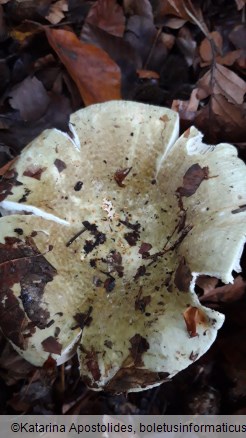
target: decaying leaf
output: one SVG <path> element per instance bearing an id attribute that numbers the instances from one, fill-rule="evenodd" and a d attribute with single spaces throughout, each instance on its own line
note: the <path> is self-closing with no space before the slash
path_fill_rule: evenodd
<path id="1" fill-rule="evenodd" d="M 181 18 L 181 19 L 190 21 L 195 24 L 206 34 L 209 32 L 203 18 L 202 12 L 198 5 L 196 5 L 194 1 L 190 0 L 163 0 L 160 4 L 158 13 L 163 16 L 168 15 L 174 15 Z"/>
<path id="2" fill-rule="evenodd" d="M 24 121 L 30 121 L 35 120 L 42 117 L 46 110 L 50 102 L 50 98 L 42 83 L 36 78 L 27 77 L 24 81 L 15 86 L 9 94 L 10 99 L 10 103 L 13 108 L 19 110 L 21 117 Z"/>
<path id="3" fill-rule="evenodd" d="M 197 94 L 200 99 L 204 99 L 212 93 L 218 95 L 223 95 L 230 103 L 239 104 L 243 104 L 244 96 L 246 92 L 246 84 L 240 77 L 230 70 L 222 65 L 217 64 L 213 69 L 208 71 L 199 81 L 198 84 L 199 90 Z"/>
<path id="4" fill-rule="evenodd" d="M 212 279 L 214 280 L 213 285 L 210 279 L 210 287 L 205 287 L 204 292 L 204 296 L 200 297 L 200 301 L 203 302 L 232 302 L 236 301 L 240 299 L 245 295 L 246 291 L 246 281 L 243 277 L 239 275 L 235 280 L 233 284 L 223 285 L 225 286 L 216 287 L 216 282 L 215 284 L 216 279 Z M 201 286 L 198 281 L 198 285 Z"/>
<path id="5" fill-rule="evenodd" d="M 77 38 L 75 34 L 69 31 L 50 29 L 46 28 L 46 33 L 50 44 L 56 52 L 76 84 L 78 88 L 85 105 L 89 105 L 93 103 L 121 98 L 121 76 L 119 67 L 103 50 L 93 45 L 84 43 Z"/>
<path id="6" fill-rule="evenodd" d="M 183 315 L 185 320 L 186 326 L 190 337 L 194 337 L 198 336 L 197 330 L 200 323 L 201 324 L 205 330 L 205 324 L 206 326 L 207 319 L 203 312 L 199 309 L 197 307 L 193 307 L 189 306 L 185 311 Z"/>
<path id="7" fill-rule="evenodd" d="M 97 0 L 92 6 L 86 18 L 86 23 L 96 26 L 101 29 L 115 36 L 122 37 L 124 33 L 125 23 L 125 18 L 122 7 L 118 4 L 116 0 Z"/>
<path id="8" fill-rule="evenodd" d="M 90 388 L 112 391 L 135 391 L 158 385 L 189 365 L 209 348 L 223 322 L 223 316 L 213 310 L 202 307 L 194 291 L 195 282 L 200 274 L 221 279 L 224 283 L 233 282 L 232 271 L 240 271 L 240 259 L 245 239 L 245 210 L 232 214 L 242 205 L 246 204 L 245 167 L 232 145 L 221 144 L 214 147 L 203 144 L 201 134 L 193 127 L 178 139 L 178 114 L 168 109 L 131 102 L 115 101 L 88 107 L 73 114 L 70 120 L 70 136 L 57 130 L 44 131 L 35 141 L 25 148 L 3 179 L 0 189 L 2 199 L 1 208 L 5 216 L 1 218 L 0 243 L 5 259 L 1 261 L 2 277 L 0 295 L 1 310 L 0 319 L 1 329 L 20 353 L 33 364 L 42 365 L 50 355 L 59 365 L 71 356 L 77 347 L 82 377 Z M 131 169 L 122 188 L 115 180 L 115 172 L 120 169 Z M 35 163 L 42 171 L 37 179 L 24 172 Z M 32 312 L 31 302 L 38 296 L 34 305 L 43 312 L 42 321 L 37 320 L 39 312 Z M 13 306 L 18 318 L 6 319 Z M 188 191 L 189 197 L 177 192 L 178 187 Z M 61 160 L 65 165 L 60 172 L 57 160 Z"/>
<path id="9" fill-rule="evenodd" d="M 48 13 L 45 18 L 51 23 L 53 24 L 57 24 L 65 17 L 64 12 L 67 12 L 68 10 L 68 0 L 59 0 L 54 3 L 52 3 L 49 9 Z"/>

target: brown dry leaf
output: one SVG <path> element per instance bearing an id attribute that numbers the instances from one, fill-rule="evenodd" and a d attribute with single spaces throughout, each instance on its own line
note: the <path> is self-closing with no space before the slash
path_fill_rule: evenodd
<path id="1" fill-rule="evenodd" d="M 165 26 L 170 28 L 173 29 L 179 29 L 183 27 L 187 20 L 184 20 L 180 18 L 176 17 L 168 17 L 170 18 L 165 19 Z"/>
<path id="2" fill-rule="evenodd" d="M 208 34 L 208 30 L 206 25 L 204 21 L 201 9 L 190 0 L 163 0 L 160 5 L 158 15 L 164 16 L 167 15 L 174 15 L 184 20 L 189 21 L 197 25 L 201 29 L 204 34 Z"/>
<path id="3" fill-rule="evenodd" d="M 211 43 L 208 38 L 205 38 L 201 43 L 200 47 L 199 48 L 199 52 L 202 59 L 206 63 L 211 63 L 213 59 L 214 55 L 212 50 Z M 221 53 L 222 49 L 223 41 L 221 34 L 217 31 L 216 31 L 209 33 L 209 36 L 213 41 L 218 52 L 219 53 Z"/>
<path id="4" fill-rule="evenodd" d="M 193 63 L 195 55 L 197 44 L 191 32 L 188 27 L 185 26 L 180 29 L 176 42 L 177 45 L 184 57 L 186 61 L 188 66 L 191 66 Z"/>
<path id="5" fill-rule="evenodd" d="M 180 117 L 182 127 L 184 130 L 189 126 L 191 125 L 191 122 L 193 122 L 196 116 L 199 104 L 199 100 L 197 97 L 197 93 L 198 89 L 197 88 L 192 91 L 192 92 L 190 96 L 190 99 L 186 101 L 180 100 L 173 100 L 172 104 L 171 109 L 178 112 Z"/>
<path id="6" fill-rule="evenodd" d="M 8 162 L 3 166 L 0 169 L 0 176 L 3 176 L 14 162 L 17 158 L 16 156 L 15 158 L 14 158 Z"/>
<path id="7" fill-rule="evenodd" d="M 216 62 L 220 64 L 228 66 L 232 66 L 236 61 L 238 65 L 242 64 L 241 67 L 244 68 L 245 68 L 245 51 L 240 49 L 238 50 L 230 51 L 230 52 L 223 56 L 217 56 L 216 58 Z"/>
<path id="8" fill-rule="evenodd" d="M 162 41 L 169 52 L 173 47 L 176 39 L 174 35 L 163 32 L 162 33 L 160 37 Z"/>
<path id="9" fill-rule="evenodd" d="M 234 50 L 227 53 L 221 56 L 222 51 L 223 41 L 221 34 L 216 31 L 209 34 L 210 38 L 213 40 L 216 50 L 217 54 L 214 54 L 211 45 L 211 43 L 207 37 L 202 42 L 200 46 L 199 51 L 202 60 L 199 64 L 203 67 L 210 64 L 214 61 L 219 64 L 230 66 L 234 64 L 238 59 L 244 56 L 243 50 Z"/>
<path id="10" fill-rule="evenodd" d="M 235 26 L 233 30 L 229 33 L 228 38 L 237 49 L 242 49 L 246 50 L 246 29 L 244 24 L 240 24 L 236 26 Z"/>
<path id="11" fill-rule="evenodd" d="M 115 36 L 122 37 L 124 33 L 125 25 L 125 18 L 122 7 L 118 4 L 117 4 L 116 0 L 97 0 L 92 6 L 88 14 L 85 22 L 95 26 Z"/>
<path id="12" fill-rule="evenodd" d="M 204 296 L 201 297 L 200 300 L 202 302 L 208 301 L 213 302 L 232 302 L 236 301 L 240 299 L 245 295 L 246 291 L 246 281 L 242 276 L 238 276 L 235 280 L 233 284 L 229 284 L 219 287 L 212 287 L 212 283 L 211 285 L 211 289 L 207 288 L 207 292 L 204 288 Z"/>
<path id="13" fill-rule="evenodd" d="M 213 95 L 210 99 L 209 103 L 197 112 L 195 119 L 195 124 L 206 136 L 208 142 L 213 143 L 217 143 L 222 141 L 237 143 L 241 143 L 244 141 L 246 133 L 246 126 L 243 106 L 233 104 L 228 102 L 228 101 L 223 95 Z"/>
<path id="14" fill-rule="evenodd" d="M 198 98 L 202 100 L 206 98 L 211 94 L 216 95 L 222 95 L 230 102 L 236 104 L 242 104 L 244 99 L 244 95 L 246 92 L 246 83 L 236 74 L 222 65 L 217 64 L 211 69 L 198 81 L 197 85 L 199 89 L 197 93 Z"/>
<path id="15" fill-rule="evenodd" d="M 48 107 L 50 102 L 50 98 L 47 92 L 42 83 L 35 77 L 28 77 L 20 83 L 13 87 L 9 94 L 10 100 L 10 105 L 15 109 L 19 110 L 21 118 L 25 121 L 33 121 L 38 119 L 42 117 L 46 111 Z"/>
<path id="16" fill-rule="evenodd" d="M 203 180 L 208 179 L 208 171 L 209 173 L 208 167 L 205 167 L 201 168 L 201 166 L 197 163 L 191 166 L 186 172 L 183 178 L 183 186 L 178 188 L 177 191 L 180 195 L 181 196 L 185 197 L 189 197 L 193 195 L 196 191 L 202 182 Z"/>
<path id="17" fill-rule="evenodd" d="M 78 88 L 85 105 L 102 102 L 110 100 L 121 99 L 121 76 L 120 69 L 116 63 L 101 49 L 90 44 L 87 44 L 79 40 L 74 33 L 64 30 L 56 30 L 46 28 L 46 34 L 50 44 L 56 52 L 60 59 L 67 69 L 70 75 L 76 84 Z"/>
<path id="18" fill-rule="evenodd" d="M 155 25 L 152 19 L 136 15 L 134 15 L 128 18 L 124 36 L 124 40 L 128 42 L 135 50 L 137 54 L 141 56 L 142 62 L 142 66 L 138 68 L 153 70 L 158 72 L 160 72 L 165 62 L 167 54 L 167 49 L 161 38 L 161 29 L 157 30 Z"/>
<path id="19" fill-rule="evenodd" d="M 199 309 L 195 307 L 189 306 L 185 311 L 183 314 L 188 332 L 190 337 L 193 337 L 198 336 L 197 331 L 197 325 L 206 323 L 206 318 L 203 312 Z"/>
<path id="20" fill-rule="evenodd" d="M 126 15 L 136 15 L 143 16 L 152 20 L 153 20 L 153 14 L 152 7 L 149 0 L 123 0 L 123 4 L 124 10 Z"/>
<path id="21" fill-rule="evenodd" d="M 137 72 L 139 78 L 144 79 L 159 79 L 160 77 L 160 75 L 154 71 L 150 70 L 138 69 Z"/>
<path id="22" fill-rule="evenodd" d="M 203 290 L 204 294 L 200 299 L 201 301 L 204 297 L 205 300 L 205 296 L 209 294 L 215 288 L 218 283 L 219 280 L 215 277 L 211 277 L 206 275 L 202 275 L 198 277 L 196 281 L 196 285 L 198 286 Z"/>
<path id="23" fill-rule="evenodd" d="M 12 346 L 7 342 L 6 345 L 1 349 L 0 362 L 0 377 L 4 378 L 7 385 L 12 385 L 21 380 L 27 378 L 27 376 L 31 374 L 35 369 L 35 367 L 25 360 L 17 353 L 13 350 Z"/>
<path id="24" fill-rule="evenodd" d="M 222 95 L 218 95 L 211 98 L 211 108 L 214 114 L 218 116 L 222 125 L 224 128 L 225 132 L 229 134 L 230 127 L 232 127 L 239 132 L 245 130 L 245 119 L 244 110 L 243 106 L 237 106 L 229 103 Z"/>
<path id="25" fill-rule="evenodd" d="M 239 10 L 243 9 L 246 3 L 246 0 L 235 0 L 237 7 L 238 11 Z"/>
<path id="26" fill-rule="evenodd" d="M 60 0 L 50 5 L 48 14 L 45 17 L 49 22 L 53 24 L 57 24 L 65 17 L 64 12 L 67 12 L 68 10 L 68 0 Z"/>

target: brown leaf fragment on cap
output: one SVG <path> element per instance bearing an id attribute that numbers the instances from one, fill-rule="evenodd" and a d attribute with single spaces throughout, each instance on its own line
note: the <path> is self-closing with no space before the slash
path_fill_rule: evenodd
<path id="1" fill-rule="evenodd" d="M 93 319 L 90 315 L 91 315 L 93 309 L 91 305 L 86 313 L 76 313 L 74 316 L 75 321 L 77 322 L 79 327 L 82 329 L 86 326 L 89 327 Z M 77 326 L 76 327 L 77 329 Z"/>
<path id="2" fill-rule="evenodd" d="M 123 184 L 124 179 L 125 179 L 130 172 L 132 168 L 131 166 L 130 168 L 120 169 L 116 170 L 115 175 L 114 173 L 114 178 L 119 187 L 125 187 L 125 184 Z"/>
<path id="3" fill-rule="evenodd" d="M 43 341 L 41 343 L 44 351 L 55 354 L 60 355 L 62 350 L 62 345 L 52 336 L 50 336 Z"/>
<path id="4" fill-rule="evenodd" d="M 143 242 L 140 247 L 139 251 L 139 254 L 143 255 L 142 256 L 142 258 L 145 258 L 149 256 L 149 251 L 152 247 L 152 245 L 148 243 Z"/>
<path id="5" fill-rule="evenodd" d="M 86 361 L 85 363 L 92 376 L 95 381 L 99 381 L 101 376 L 101 373 L 99 367 L 97 355 L 96 351 L 86 352 L 86 358 L 85 356 Z"/>
<path id="6" fill-rule="evenodd" d="M 59 172 L 60 173 L 67 167 L 64 161 L 60 160 L 61 159 L 56 159 L 54 162 L 54 164 Z"/>
<path id="7" fill-rule="evenodd" d="M 202 169 L 198 163 L 194 164 L 188 169 L 183 178 L 183 186 L 178 188 L 177 192 L 182 196 L 188 197 L 193 195 L 196 191 L 204 179 L 208 179 L 208 174 L 209 170 L 208 167 L 203 167 Z"/>
<path id="8" fill-rule="evenodd" d="M 46 167 L 42 168 L 35 168 L 29 167 L 31 168 L 27 168 L 23 173 L 24 176 L 30 177 L 35 179 L 40 180 L 41 178 L 42 173 L 47 169 Z"/>
<path id="9" fill-rule="evenodd" d="M 195 353 L 192 351 L 189 357 L 190 360 L 194 362 L 198 358 L 199 354 L 200 353 Z"/>
<path id="10" fill-rule="evenodd" d="M 8 195 L 12 194 L 11 190 L 12 190 L 13 187 L 23 185 L 23 183 L 19 182 L 17 179 L 18 173 L 14 170 L 16 169 L 11 169 L 13 170 L 8 170 L 4 175 L 0 182 L 0 202 L 4 200 Z"/>
<path id="11" fill-rule="evenodd" d="M 131 348 L 130 346 L 129 350 L 134 361 L 135 366 L 140 366 L 140 367 L 144 365 L 142 358 L 142 356 L 149 348 L 149 344 L 147 340 L 139 334 L 135 334 L 130 340 Z"/>
<path id="12" fill-rule="evenodd" d="M 195 307 L 189 306 L 184 312 L 183 314 L 187 329 L 188 333 L 191 338 L 194 337 L 198 336 L 197 329 L 197 325 L 200 324 L 204 324 L 207 322 L 206 318 L 204 314 L 199 308 Z"/>
<path id="13" fill-rule="evenodd" d="M 112 277 L 107 278 L 104 282 L 104 287 L 107 293 L 112 292 L 115 287 L 115 279 Z"/>
<path id="14" fill-rule="evenodd" d="M 183 256 L 176 271 L 174 281 L 175 284 L 178 289 L 183 292 L 188 292 L 192 278 L 191 272 L 187 264 L 184 257 Z"/>
<path id="15" fill-rule="evenodd" d="M 130 246 L 135 246 L 140 237 L 140 235 L 138 231 L 132 231 L 134 232 L 125 233 L 124 236 L 125 240 L 127 241 Z"/>
<path id="16" fill-rule="evenodd" d="M 108 257 L 107 256 L 108 271 L 111 272 L 117 272 L 118 276 L 121 278 L 123 277 L 124 273 L 124 267 L 122 264 L 122 255 L 117 251 L 111 251 Z"/>
<path id="17" fill-rule="evenodd" d="M 151 301 L 151 297 L 150 295 L 146 295 L 148 296 L 140 297 L 142 298 L 138 297 L 137 298 L 135 302 L 135 310 L 139 310 L 140 312 L 144 313 L 146 309 L 146 307 Z"/>

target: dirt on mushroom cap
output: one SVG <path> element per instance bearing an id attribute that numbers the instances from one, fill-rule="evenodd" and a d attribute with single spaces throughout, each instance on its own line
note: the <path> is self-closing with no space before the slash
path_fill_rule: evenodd
<path id="1" fill-rule="evenodd" d="M 80 359 L 81 375 L 89 386 L 96 389 L 105 387 L 112 391 L 134 391 L 157 385 L 186 367 L 208 349 L 223 321 L 223 315 L 201 306 L 193 290 L 195 277 L 200 273 L 216 276 L 226 281 L 231 281 L 231 270 L 239 268 L 239 261 L 245 236 L 242 218 L 246 213 L 231 214 L 245 198 L 245 169 L 231 145 L 221 145 L 214 148 L 202 144 L 199 132 L 194 127 L 175 143 L 178 135 L 178 115 L 170 110 L 131 102 L 110 102 L 81 110 L 71 117 L 72 138 L 56 130 L 46 131 L 25 149 L 14 164 L 15 180 L 6 192 L 7 177 L 1 187 L 3 198 L 2 207 L 20 213 L 1 218 L 1 245 L 6 247 L 6 238 L 12 239 L 12 252 L 15 258 L 10 258 L 2 263 L 3 277 L 0 314 L 5 315 L 11 311 L 9 304 L 12 298 L 25 321 L 22 336 L 25 342 L 18 345 L 15 338 L 10 341 L 26 359 L 39 366 L 51 355 L 60 363 L 65 360 L 76 345 Z M 27 301 L 36 296 L 37 285 L 42 280 L 29 261 L 33 257 L 38 267 L 45 258 L 49 267 L 37 305 L 47 317 L 45 328 L 40 328 L 31 313 L 27 314 Z M 204 317 L 196 321 L 196 336 L 190 337 L 183 314 L 189 307 L 198 309 Z M 20 263 L 29 264 L 26 269 L 31 280 L 27 285 L 19 275 L 13 285 L 7 284 L 6 279 L 10 268 L 18 271 Z M 184 178 L 188 171 L 190 185 L 194 179 L 195 191 L 188 197 L 184 197 L 179 189 L 185 183 Z M 194 169 L 207 168 L 205 177 L 193 175 Z M 33 254 L 26 256 L 20 248 L 33 247 Z M 11 339 L 11 328 L 7 329 L 2 322 L 2 331 Z M 120 171 L 124 173 L 124 183 L 116 183 Z M 21 215 L 22 210 L 33 214 Z M 237 177 L 232 172 L 236 165 Z M 218 196 L 218 188 L 224 194 Z M 224 261 L 223 251 L 228 253 Z"/>

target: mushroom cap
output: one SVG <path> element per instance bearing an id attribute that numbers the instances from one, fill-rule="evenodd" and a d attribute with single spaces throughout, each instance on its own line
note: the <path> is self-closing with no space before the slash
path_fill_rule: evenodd
<path id="1" fill-rule="evenodd" d="M 31 363 L 40 366 L 51 356 L 60 364 L 69 358 L 77 349 L 82 377 L 90 388 L 120 392 L 143 390 L 157 385 L 173 376 L 204 354 L 213 342 L 225 318 L 220 313 L 202 306 L 194 292 L 195 280 L 201 274 L 215 276 L 227 283 L 233 281 L 232 270 L 240 271 L 240 259 L 245 239 L 245 210 L 239 206 L 246 204 L 246 171 L 233 146 L 226 144 L 211 146 L 203 144 L 201 133 L 192 127 L 178 139 L 179 120 L 178 114 L 168 109 L 133 102 L 114 101 L 90 106 L 71 115 L 69 135 L 54 129 L 45 131 L 25 148 L 0 183 L 0 200 L 5 216 L 0 219 L 0 265 L 2 281 L 0 292 L 0 328 L 20 354 Z"/>

